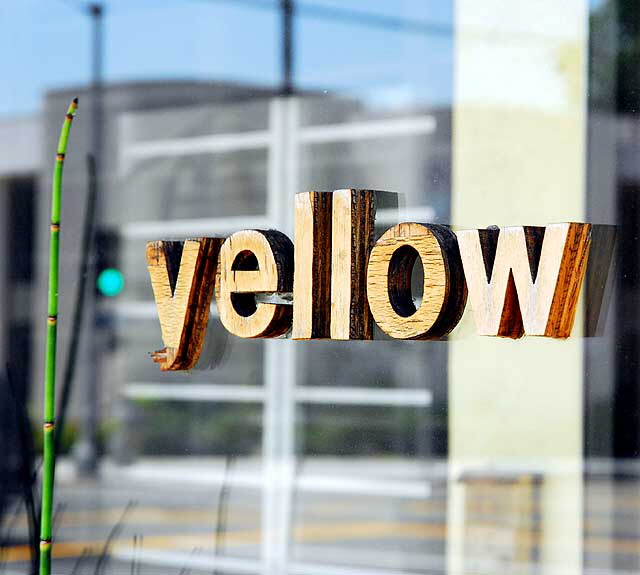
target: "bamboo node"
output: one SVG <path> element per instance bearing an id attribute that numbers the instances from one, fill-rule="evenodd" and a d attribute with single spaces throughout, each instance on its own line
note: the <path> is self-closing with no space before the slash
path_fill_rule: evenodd
<path id="1" fill-rule="evenodd" d="M 60 224 L 58 223 L 51 223 L 50 228 L 52 232 L 59 231 L 60 229 Z"/>
<path id="2" fill-rule="evenodd" d="M 43 539 L 40 543 L 40 549 L 44 551 L 50 549 L 52 545 L 52 541 L 51 540 Z"/>
<path id="3" fill-rule="evenodd" d="M 43 426 L 44 431 L 51 431 L 54 429 L 55 425 L 53 422 L 45 422 Z"/>
<path id="4" fill-rule="evenodd" d="M 58 153 L 56 156 L 56 160 L 59 162 L 63 162 L 65 159 L 65 153 Z"/>
<path id="5" fill-rule="evenodd" d="M 48 317 L 48 324 L 51 325 L 55 325 L 57 322 L 57 315 L 51 315 L 49 316 Z"/>

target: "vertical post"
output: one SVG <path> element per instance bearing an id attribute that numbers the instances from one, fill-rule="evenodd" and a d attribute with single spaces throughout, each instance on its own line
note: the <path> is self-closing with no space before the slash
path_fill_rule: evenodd
<path id="1" fill-rule="evenodd" d="M 281 0 L 282 18 L 282 32 L 283 36 L 282 51 L 282 71 L 283 75 L 282 84 L 282 95 L 287 96 L 292 95 L 294 90 L 293 65 L 293 54 L 294 48 L 293 27 L 294 7 L 293 0 Z"/>
<path id="2" fill-rule="evenodd" d="M 102 3 L 99 2 L 90 4 L 89 11 L 92 21 L 92 71 L 91 94 L 91 147 L 98 166 L 100 167 L 102 147 L 102 102 L 104 50 L 103 18 L 104 10 Z"/>
<path id="3" fill-rule="evenodd" d="M 262 541 L 262 575 L 277 575 L 287 572 L 292 514 L 292 499 L 294 486 L 295 456 L 294 434 L 295 416 L 296 358 L 293 340 L 264 340 L 265 361 L 264 366 L 263 442 Z M 296 153 L 297 102 L 296 98 L 273 98 L 270 109 L 270 130 L 272 135 L 269 156 L 268 212 L 270 224 L 291 236 L 293 228 L 292 207 L 293 190 L 297 188 L 297 171 L 298 165 Z"/>
<path id="4" fill-rule="evenodd" d="M 89 324 L 88 339 L 89 344 L 88 349 L 89 364 L 84 388 L 85 394 L 84 400 L 85 408 L 82 420 L 81 436 L 77 452 L 78 471 L 83 475 L 92 476 L 97 473 L 99 454 L 99 439 L 98 430 L 100 417 L 99 409 L 101 382 L 101 322 L 99 302 L 95 293 L 97 275 L 95 251 L 99 222 L 95 220 L 100 212 L 100 187 L 102 179 L 103 115 L 102 93 L 103 89 L 103 64 L 104 60 L 103 49 L 104 45 L 103 24 L 104 7 L 100 1 L 89 5 L 88 10 L 92 27 L 91 45 L 92 57 L 92 77 L 90 93 L 91 107 L 91 152 L 94 159 L 95 176 L 90 183 L 95 188 L 91 191 L 94 197 L 93 213 L 86 216 L 93 220 L 92 259 L 93 265 L 90 266 L 88 286 L 88 320 Z"/>

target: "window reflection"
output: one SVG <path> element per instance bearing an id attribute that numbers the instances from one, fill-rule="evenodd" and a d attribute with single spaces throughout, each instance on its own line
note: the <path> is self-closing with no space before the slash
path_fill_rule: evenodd
<path id="1" fill-rule="evenodd" d="M 102 196 L 97 225 L 117 232 L 126 289 L 117 298 L 101 301 L 98 325 L 84 321 L 72 399 L 58 464 L 58 573 L 104 572 L 177 573 L 183 572 L 395 575 L 399 573 L 631 573 L 640 567 L 637 458 L 640 454 L 637 315 L 638 253 L 638 10 L 627 0 L 457 1 L 293 1 L 294 94 L 282 95 L 282 5 L 278 2 L 111 2 L 108 6 L 102 154 L 98 181 Z M 147 354 L 163 346 L 143 254 L 146 241 L 229 234 L 243 228 L 278 229 L 292 236 L 293 193 L 347 187 L 395 190 L 402 195 L 400 208 L 380 210 L 376 234 L 402 220 L 451 224 L 454 229 L 581 220 L 616 227 L 614 265 L 590 276 L 572 338 L 564 342 L 530 338 L 512 342 L 476 336 L 471 309 L 446 342 L 399 342 L 377 331 L 375 342 L 243 340 L 226 333 L 213 305 L 202 358 L 192 373 L 161 373 Z M 66 101 L 78 94 L 82 102 L 65 171 L 60 358 L 68 357 L 77 292 L 88 182 L 85 152 L 91 148 L 93 130 L 88 49 L 89 19 L 70 2 L 28 3 L 0 6 L 0 21 L 13 23 L 0 35 L 1 69 L 11 88 L 0 93 L 0 209 L 3 214 L 0 351 L 10 370 L 0 377 L 0 463 L 1 561 L 11 573 L 29 573 L 28 488 L 40 445 L 28 417 L 40 413 L 45 292 L 50 161 Z M 85 479 L 76 472 L 89 441 L 99 451 L 99 474 Z M 589 330 L 598 309 L 594 287 L 606 294 L 596 331 Z M 75 66 L 60 65 L 60 54 L 76 54 Z M 88 343 L 98 333 L 100 353 L 92 357 Z M 100 401 L 89 401 L 92 385 Z"/>

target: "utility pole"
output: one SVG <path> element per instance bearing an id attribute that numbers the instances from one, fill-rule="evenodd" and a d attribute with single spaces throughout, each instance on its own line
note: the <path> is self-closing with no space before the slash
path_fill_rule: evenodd
<path id="1" fill-rule="evenodd" d="M 294 36 L 293 22 L 294 16 L 294 4 L 293 0 L 281 0 L 282 18 L 282 32 L 283 36 L 282 47 L 282 86 L 281 90 L 283 95 L 290 96 L 294 93 L 294 72 L 293 68 Z"/>
<path id="2" fill-rule="evenodd" d="M 92 60 L 90 97 L 91 111 L 90 122 L 91 126 L 90 137 L 91 153 L 94 159 L 95 176 L 90 178 L 89 185 L 94 186 L 94 207 L 93 214 L 87 214 L 93 221 L 92 255 L 87 284 L 88 326 L 88 363 L 87 376 L 82 389 L 84 408 L 81 424 L 81 434 L 76 454 L 79 473 L 86 476 L 95 476 L 98 470 L 99 456 L 99 440 L 100 404 L 102 377 L 102 354 L 104 350 L 101 342 L 103 335 L 101 311 L 95 288 L 97 279 L 96 254 L 96 237 L 99 233 L 100 195 L 103 170 L 102 162 L 103 158 L 103 80 L 104 44 L 103 25 L 104 7 L 102 2 L 93 2 L 86 7 L 91 20 L 91 48 Z"/>

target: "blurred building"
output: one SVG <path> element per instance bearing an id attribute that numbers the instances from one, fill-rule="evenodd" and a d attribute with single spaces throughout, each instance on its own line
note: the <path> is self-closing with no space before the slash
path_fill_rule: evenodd
<path id="1" fill-rule="evenodd" d="M 126 281 L 122 295 L 100 301 L 100 357 L 92 356 L 89 342 L 94 327 L 85 320 L 69 419 L 80 440 L 87 432 L 88 409 L 98 414 L 95 431 L 115 460 L 125 464 L 143 456 L 256 456 L 266 470 L 286 456 L 298 461 L 295 481 L 316 491 L 337 488 L 344 493 L 399 494 L 403 497 L 422 497 L 432 489 L 418 470 L 432 458 L 447 454 L 446 388 L 447 366 L 445 341 L 432 343 L 385 341 L 373 353 L 369 342 L 311 342 L 298 346 L 292 341 L 244 340 L 229 335 L 217 319 L 214 307 L 201 362 L 192 373 L 162 373 L 147 354 L 163 346 L 145 262 L 145 243 L 150 240 L 226 234 L 245 228 L 279 229 L 292 237 L 293 194 L 308 189 L 370 188 L 398 191 L 402 196 L 400 209 L 378 213 L 379 232 L 401 220 L 448 222 L 450 217 L 450 110 L 413 109 L 397 114 L 377 110 L 356 99 L 308 93 L 284 98 L 258 87 L 180 82 L 107 85 L 103 94 L 104 140 L 99 170 L 100 198 L 99 228 L 112 230 L 119 239 L 118 259 Z M 62 373 L 71 340 L 71 315 L 78 296 L 79 255 L 88 189 L 87 154 L 91 140 L 91 105 L 85 88 L 48 93 L 42 117 L 30 120 L 32 137 L 21 145 L 34 156 L 28 164 L 21 153 L 21 178 L 0 176 L 10 191 L 5 201 L 24 200 L 6 212 L 18 227 L 13 236 L 22 237 L 26 220 L 33 230 L 30 242 L 19 251 L 20 272 L 5 298 L 23 298 L 4 321 L 6 338 L 20 328 L 22 340 L 14 340 L 24 354 L 24 393 L 37 413 L 40 409 L 44 335 L 47 271 L 48 228 L 52 155 L 66 107 L 73 96 L 81 98 L 65 165 L 61 242 L 61 265 L 58 375 Z M 342 484 L 340 467 L 317 470 L 304 464 L 308 457 L 388 455 L 404 462 L 410 477 L 386 478 L 384 469 L 355 471 L 353 482 Z M 256 486 L 263 490 L 264 529 L 275 534 L 287 529 L 286 506 L 275 515 L 265 511 L 290 497 L 264 475 Z M 88 405 L 88 386 L 98 386 L 99 406 Z M 265 541 L 271 555 L 283 551 Z M 1 144 L 10 149 L 10 137 Z M 9 123 L 6 130 L 21 128 Z"/>
<path id="2" fill-rule="evenodd" d="M 379 214 L 380 231 L 400 220 L 449 221 L 450 156 L 450 110 L 406 109 L 401 117 L 373 109 L 354 99 L 309 93 L 285 99 L 258 87 L 214 83 L 164 82 L 108 85 L 103 93 L 104 138 L 99 170 L 100 196 L 99 227 L 111 230 L 120 238 L 118 254 L 127 286 L 119 297 L 100 303 L 106 323 L 99 395 L 101 418 L 126 435 L 113 441 L 122 457 L 148 453 L 260 452 L 264 378 L 268 378 L 268 343 L 230 338 L 214 316 L 200 370 L 190 374 L 160 374 L 147 354 L 162 345 L 144 259 L 144 243 L 149 240 L 204 235 L 225 235 L 243 228 L 276 228 L 291 234 L 292 194 L 307 189 L 370 188 L 393 190 L 402 194 L 400 211 Z M 4 346 L 30 382 L 32 406 L 39 409 L 44 330 L 38 330 L 46 299 L 48 236 L 45 232 L 49 216 L 50 166 L 65 108 L 72 97 L 79 96 L 81 105 L 74 124 L 64 177 L 60 305 L 59 374 L 69 350 L 72 311 L 78 296 L 78 267 L 88 186 L 87 155 L 91 140 L 91 100 L 84 88 L 48 93 L 41 117 L 4 124 L 2 182 L 9 191 L 10 237 L 23 238 L 25 229 L 33 229 L 28 241 L 12 252 L 20 262 L 6 266 L 13 283 L 4 284 L 13 314 L 3 319 L 7 338 L 21 353 Z M 328 426 L 347 449 L 349 432 L 369 437 L 371 453 L 442 454 L 446 453 L 446 353 L 442 343 L 424 349 L 415 344 L 389 341 L 372 357 L 365 342 L 346 347 L 330 342 L 313 342 L 314 354 L 300 346 L 286 361 L 309 365 L 296 371 L 294 386 L 309 390 L 287 398 L 293 405 L 298 401 L 307 432 L 299 434 L 303 451 L 321 453 L 333 450 L 326 438 Z M 217 427 L 208 433 L 182 434 L 172 443 L 147 421 L 145 404 L 154 401 L 153 410 L 169 410 L 181 425 L 190 420 L 193 428 L 201 427 L 212 411 L 236 413 L 248 430 L 241 446 L 225 445 L 228 429 Z M 92 385 L 88 340 L 93 327 L 85 323 L 73 393 L 71 421 L 75 427 L 86 408 L 86 385 Z M 327 407 L 343 389 L 343 415 Z M 376 411 L 387 415 L 370 418 Z M 434 400 L 438 407 L 429 415 Z"/>

